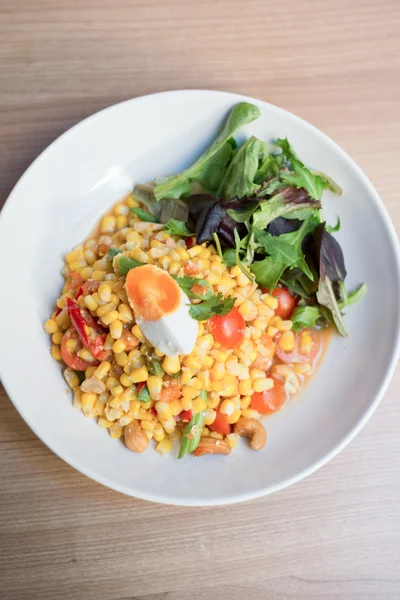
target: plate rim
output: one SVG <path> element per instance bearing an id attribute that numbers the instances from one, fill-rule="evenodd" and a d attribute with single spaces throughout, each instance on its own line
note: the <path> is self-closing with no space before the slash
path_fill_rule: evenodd
<path id="1" fill-rule="evenodd" d="M 229 505 L 266 496 L 304 479 L 332 460 L 336 456 L 355 438 L 371 417 L 380 403 L 388 387 L 400 355 L 400 324 L 398 312 L 396 337 L 391 359 L 387 365 L 377 393 L 369 407 L 339 444 L 309 467 L 275 485 L 271 485 L 254 492 L 240 492 L 223 499 L 189 500 L 169 495 L 146 493 L 113 482 L 68 457 L 64 451 L 57 448 L 57 444 L 47 440 L 46 433 L 41 431 L 40 427 L 33 425 L 25 415 L 23 407 L 14 398 L 5 373 L 0 372 L 2 384 L 11 402 L 25 422 L 44 445 L 65 462 L 82 474 L 107 487 L 131 497 L 167 505 L 194 507 Z M 134 104 L 141 100 L 156 96 L 193 95 L 202 93 L 228 97 L 234 101 L 247 101 L 266 106 L 285 114 L 288 118 L 307 125 L 326 144 L 341 155 L 342 159 L 347 162 L 368 189 L 378 208 L 388 234 L 388 240 L 392 250 L 397 269 L 396 283 L 398 296 L 400 283 L 400 246 L 393 223 L 380 196 L 366 175 L 350 155 L 336 142 L 318 128 L 296 114 L 276 105 L 263 100 L 232 92 L 204 89 L 195 89 L 181 90 L 177 89 L 143 95 L 116 103 L 98 111 L 81 120 L 64 132 L 49 144 L 33 161 L 23 173 L 11 190 L 2 208 L 0 215 L 0 231 L 10 208 L 13 198 L 22 182 L 36 166 L 57 145 L 80 128 L 125 104 Z"/>

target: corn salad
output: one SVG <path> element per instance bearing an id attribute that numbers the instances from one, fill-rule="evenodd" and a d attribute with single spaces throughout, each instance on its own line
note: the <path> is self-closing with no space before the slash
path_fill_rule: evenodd
<path id="1" fill-rule="evenodd" d="M 101 220 L 97 234 L 67 253 L 62 271 L 65 283 L 54 312 L 44 326 L 52 341 L 51 352 L 53 358 L 63 364 L 63 375 L 73 395 L 73 405 L 87 417 L 96 419 L 100 428 L 107 429 L 112 438 L 124 438 L 128 449 L 140 452 L 146 450 L 151 441 L 159 454 L 165 455 L 186 436 L 188 445 L 195 436 L 199 445 L 193 454 L 228 454 L 238 443 L 239 437 L 249 437 L 255 450 L 264 428 L 259 418 L 278 410 L 291 395 L 297 394 L 314 369 L 320 353 L 320 341 L 316 331 L 293 332 L 291 320 L 279 315 L 279 299 L 252 283 L 238 266 L 227 266 L 212 244 L 197 245 L 193 237 L 185 238 L 169 235 L 161 224 L 141 220 L 130 210 L 139 206 L 133 195 L 116 204 Z M 127 275 L 121 273 L 119 266 L 121 257 L 159 268 L 173 276 L 206 280 L 214 293 L 234 299 L 233 313 L 240 333 L 234 343 L 221 343 L 221 323 L 211 319 L 198 322 L 194 348 L 189 354 L 169 355 L 150 343 L 135 315 L 126 285 Z M 188 428 L 197 415 L 201 415 L 201 423 Z M 199 299 L 190 299 L 193 306 L 199 304 Z"/>

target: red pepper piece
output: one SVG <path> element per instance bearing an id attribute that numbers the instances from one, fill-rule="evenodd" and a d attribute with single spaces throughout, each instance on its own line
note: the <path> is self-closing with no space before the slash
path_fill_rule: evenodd
<path id="1" fill-rule="evenodd" d="M 192 419 L 192 411 L 190 410 L 183 410 L 175 417 L 177 421 L 188 422 Z"/>
<path id="2" fill-rule="evenodd" d="M 78 304 L 73 300 L 67 297 L 66 302 L 66 306 L 67 312 L 76 331 L 81 339 L 83 344 L 88 348 L 88 337 L 85 328 L 86 323 L 81 313 L 81 310 Z"/>

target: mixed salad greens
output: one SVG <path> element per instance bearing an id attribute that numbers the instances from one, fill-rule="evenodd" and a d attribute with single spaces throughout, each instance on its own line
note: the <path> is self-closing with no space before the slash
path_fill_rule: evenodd
<path id="1" fill-rule="evenodd" d="M 280 283 L 301 298 L 292 316 L 294 329 L 334 324 L 341 335 L 347 335 L 342 314 L 343 309 L 361 299 L 367 289 L 365 283 L 349 294 L 345 288 L 346 271 L 341 247 L 332 234 L 340 229 L 340 219 L 334 227 L 328 226 L 323 219 L 321 199 L 325 189 L 339 195 L 343 191 L 329 176 L 306 167 L 297 155 L 287 139 L 278 139 L 272 145 L 253 136 L 238 147 L 233 135 L 242 127 L 258 118 L 261 111 L 254 105 L 243 102 L 234 106 L 216 139 L 192 166 L 176 175 L 158 180 L 153 184 L 135 186 L 134 195 L 150 212 L 134 209 L 138 213 L 145 213 L 145 219 L 165 224 L 165 228 L 170 234 L 186 237 L 195 234 L 198 245 L 207 242 L 214 243 L 223 261 L 229 265 L 237 264 L 250 280 L 271 291 Z M 201 320 L 209 314 L 223 314 L 231 309 L 231 300 L 216 296 L 201 298 L 203 302 L 194 306 L 199 315 L 191 315 Z M 178 282 L 187 293 L 190 286 L 187 281 Z"/>

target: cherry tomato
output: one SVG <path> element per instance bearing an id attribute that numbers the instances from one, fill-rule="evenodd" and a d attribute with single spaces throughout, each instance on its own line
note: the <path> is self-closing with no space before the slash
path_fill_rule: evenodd
<path id="1" fill-rule="evenodd" d="M 69 351 L 66 344 L 69 339 L 74 338 L 79 340 L 79 344 L 81 348 L 83 347 L 81 342 L 73 326 L 71 326 L 65 333 L 62 340 L 61 347 L 61 352 L 62 358 L 67 365 L 72 369 L 80 371 L 84 371 L 91 366 L 97 365 L 99 363 L 96 361 L 92 362 L 88 362 L 83 360 L 76 354 Z"/>
<path id="2" fill-rule="evenodd" d="M 286 287 L 276 287 L 270 294 L 278 299 L 278 306 L 275 310 L 275 314 L 283 319 L 289 319 L 292 313 L 298 302 L 298 300 L 294 297 L 292 295 Z M 268 289 L 262 291 L 269 293 Z"/>
<path id="3" fill-rule="evenodd" d="M 246 327 L 244 319 L 236 307 L 234 307 L 229 313 L 223 316 L 215 315 L 209 320 L 209 324 L 212 334 L 217 342 L 227 349 L 232 349 L 239 345 L 243 341 Z"/>
<path id="4" fill-rule="evenodd" d="M 320 337 L 317 332 L 305 328 L 302 332 L 293 334 L 295 335 L 294 349 L 290 352 L 286 352 L 280 348 L 279 341 L 282 334 L 280 332 L 275 338 L 276 345 L 275 348 L 276 354 L 281 361 L 287 363 L 299 363 L 314 362 L 318 357 L 321 350 L 321 344 Z M 308 332 L 312 339 L 313 343 L 310 354 L 301 353 L 300 349 L 300 337 L 303 332 Z"/>
<path id="5" fill-rule="evenodd" d="M 214 422 L 210 426 L 209 424 L 209 429 L 215 432 L 223 435 L 227 435 L 231 433 L 232 428 L 230 424 L 228 423 L 227 419 L 227 415 L 221 413 L 218 407 L 216 410 L 216 418 Z"/>
<path id="6" fill-rule="evenodd" d="M 286 394 L 282 383 L 278 380 L 270 376 L 269 379 L 273 379 L 274 383 L 274 387 L 263 392 L 257 392 L 252 395 L 250 405 L 252 409 L 256 410 L 261 414 L 270 414 L 280 409 L 286 403 Z"/>

